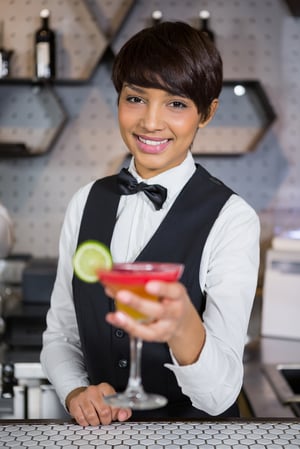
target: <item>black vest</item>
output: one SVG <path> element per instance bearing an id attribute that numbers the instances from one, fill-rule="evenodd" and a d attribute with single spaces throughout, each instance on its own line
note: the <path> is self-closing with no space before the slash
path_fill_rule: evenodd
<path id="1" fill-rule="evenodd" d="M 205 307 L 205 298 L 199 286 L 199 268 L 203 249 L 208 235 L 221 209 L 233 192 L 217 179 L 212 177 L 205 169 L 197 164 L 197 170 L 183 189 L 165 218 L 149 242 L 136 259 L 142 261 L 178 262 L 186 264 L 181 281 L 186 287 L 193 303 L 201 316 Z M 126 333 L 107 324 L 104 316 L 115 307 L 113 301 L 106 297 L 100 284 L 86 284 L 73 276 L 74 301 L 80 337 L 87 370 L 91 384 L 97 384 L 101 382 L 109 382 L 118 392 L 125 389 L 129 372 L 129 342 Z M 168 405 L 161 409 L 142 412 L 134 412 L 134 418 L 176 417 L 189 418 L 207 416 L 204 412 L 193 407 L 189 399 L 181 391 L 172 372 L 164 367 L 164 363 L 171 363 L 168 346 L 162 343 L 151 343 L 145 342 L 142 354 L 142 379 L 146 391 L 162 394 L 168 398 Z M 115 175 L 98 180 L 93 184 L 85 206 L 80 229 L 78 243 L 90 239 L 101 241 L 109 247 L 115 223 L 120 196 L 117 184 L 117 178 Z M 231 408 L 224 414 L 228 416 L 237 416 L 237 410 Z"/>

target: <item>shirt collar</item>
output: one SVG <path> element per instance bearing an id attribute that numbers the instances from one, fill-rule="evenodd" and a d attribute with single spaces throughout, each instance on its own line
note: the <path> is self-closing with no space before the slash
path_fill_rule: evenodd
<path id="1" fill-rule="evenodd" d="M 196 169 L 195 163 L 192 155 L 190 151 L 189 151 L 186 158 L 181 164 L 155 176 L 151 178 L 145 179 L 141 178 L 136 171 L 134 163 L 134 158 L 131 159 L 130 164 L 128 169 L 131 174 L 136 178 L 138 182 L 144 182 L 148 184 L 159 184 L 167 188 L 168 192 L 167 197 L 165 204 L 167 206 L 174 196 L 178 194 L 194 173 Z"/>

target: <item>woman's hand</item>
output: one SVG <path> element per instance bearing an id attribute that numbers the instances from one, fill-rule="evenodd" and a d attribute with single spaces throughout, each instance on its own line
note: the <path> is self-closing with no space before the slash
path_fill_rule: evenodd
<path id="1" fill-rule="evenodd" d="M 126 290 L 119 291 L 116 295 L 116 300 L 133 308 L 150 318 L 149 322 L 143 323 L 136 321 L 126 314 L 119 311 L 107 314 L 106 319 L 109 323 L 124 330 L 129 333 L 146 341 L 167 342 L 179 364 L 184 365 L 194 363 L 198 358 L 204 344 L 205 338 L 205 329 L 198 313 L 191 301 L 184 286 L 178 282 L 170 283 L 159 281 L 149 281 L 146 286 L 147 292 L 160 298 L 158 302 L 143 299 L 131 292 Z M 107 288 L 106 293 L 113 297 L 113 292 Z"/>
<path id="2" fill-rule="evenodd" d="M 84 426 L 93 425 L 91 426 L 96 426 L 100 424 L 107 425 L 114 421 L 125 421 L 131 417 L 132 413 L 130 409 L 123 409 L 112 407 L 105 403 L 102 397 L 116 393 L 112 386 L 107 383 L 101 383 L 98 385 L 78 388 L 69 393 L 66 400 L 66 405 L 71 415 L 79 425 Z"/>

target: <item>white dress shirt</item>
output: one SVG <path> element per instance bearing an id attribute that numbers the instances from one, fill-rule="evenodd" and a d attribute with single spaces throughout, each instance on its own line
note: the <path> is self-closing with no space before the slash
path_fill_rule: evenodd
<path id="1" fill-rule="evenodd" d="M 166 368 L 172 370 L 183 393 L 190 398 L 194 406 L 212 415 L 220 414 L 230 407 L 237 397 L 241 389 L 243 377 L 243 352 L 246 339 L 249 319 L 255 293 L 259 261 L 259 222 L 256 212 L 243 200 L 234 193 L 224 205 L 210 232 L 203 251 L 199 272 L 199 283 L 202 290 L 206 292 L 207 298 L 203 320 L 206 331 L 206 340 L 199 358 L 194 364 L 180 367 L 171 353 L 173 364 L 165 364 Z M 77 387 L 89 385 L 80 343 L 72 295 L 72 257 L 76 248 L 83 209 L 93 182 L 78 191 L 69 203 L 61 232 L 57 276 L 51 299 L 51 307 L 47 316 L 47 328 L 43 336 L 43 347 L 41 355 L 41 361 L 45 374 L 54 386 L 63 405 L 68 394 Z M 156 211 L 153 205 L 143 192 L 121 197 L 117 214 L 117 220 L 112 237 L 111 250 L 114 262 L 133 261 L 145 246 L 169 210 L 180 191 L 195 171 L 195 164 L 190 152 L 182 164 L 150 179 L 143 180 L 136 174 L 132 160 L 128 170 L 141 182 L 161 184 L 168 189 L 167 198 L 161 210 Z"/>

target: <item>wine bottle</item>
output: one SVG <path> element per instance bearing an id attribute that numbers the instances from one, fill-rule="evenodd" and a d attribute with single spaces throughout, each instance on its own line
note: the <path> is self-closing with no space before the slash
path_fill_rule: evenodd
<path id="1" fill-rule="evenodd" d="M 152 18 L 152 26 L 159 24 L 162 20 L 162 16 L 163 16 L 161 11 L 160 10 L 156 10 L 154 11 L 153 11 L 151 16 Z"/>
<path id="2" fill-rule="evenodd" d="M 56 75 L 55 33 L 49 26 L 49 21 L 50 13 L 48 9 L 44 9 L 40 12 L 41 22 L 42 20 L 41 27 L 35 32 L 35 74 L 37 78 L 42 79 L 54 79 Z"/>
<path id="3" fill-rule="evenodd" d="M 210 12 L 206 10 L 201 10 L 199 14 L 200 22 L 200 30 L 205 33 L 206 33 L 209 38 L 210 38 L 212 42 L 215 42 L 215 35 L 211 28 L 210 27 L 209 21 L 210 19 Z"/>
<path id="4" fill-rule="evenodd" d="M 10 50 L 6 50 L 4 47 L 4 25 L 2 21 L 0 23 L 0 78 L 7 78 L 10 74 L 10 58 L 14 51 Z"/>

